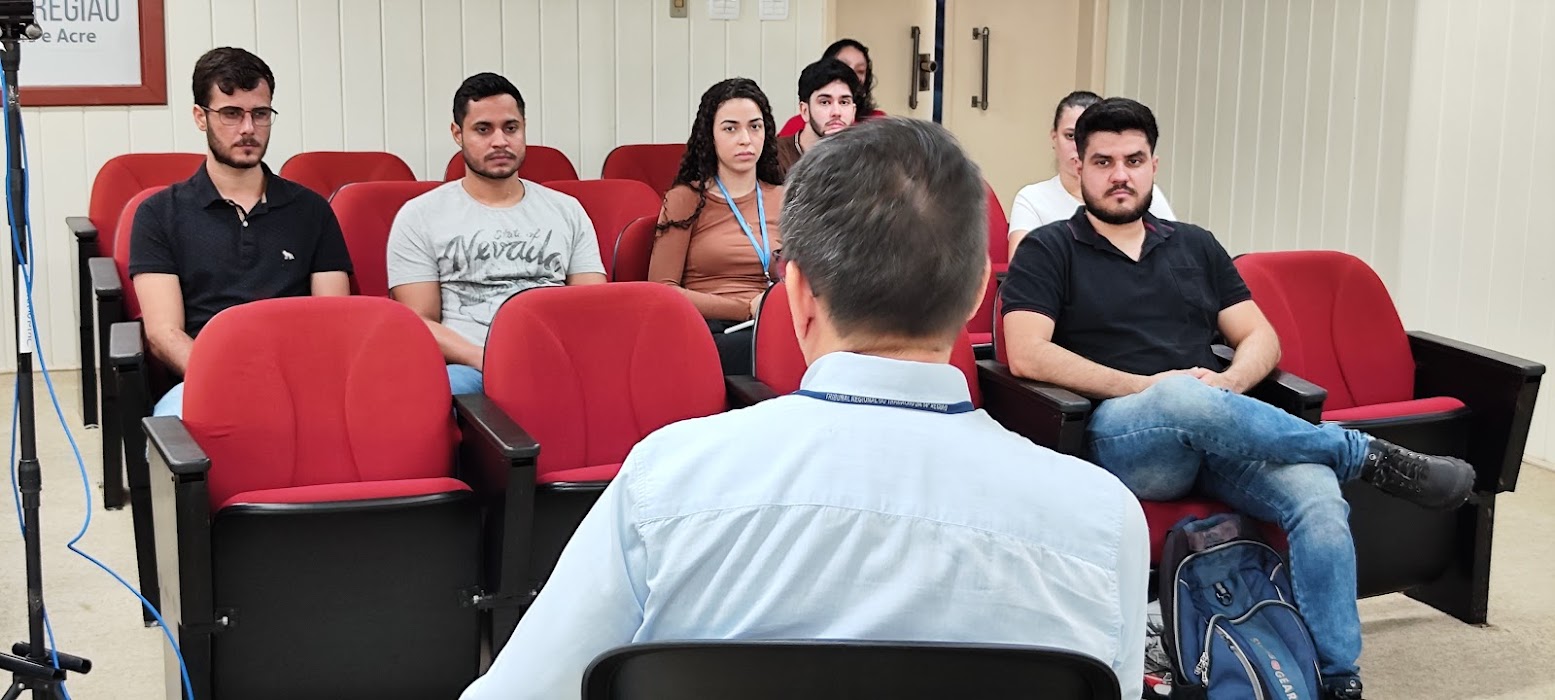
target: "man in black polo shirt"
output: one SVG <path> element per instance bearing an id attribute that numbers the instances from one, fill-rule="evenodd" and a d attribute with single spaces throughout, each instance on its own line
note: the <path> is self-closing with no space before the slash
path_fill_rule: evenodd
<path id="1" fill-rule="evenodd" d="M 192 81 L 195 123 L 208 137 L 207 161 L 193 176 L 150 197 L 136 210 L 131 237 L 129 272 L 142 309 L 144 329 L 151 353 L 179 376 L 183 376 L 195 336 L 214 315 L 229 307 L 263 298 L 348 295 L 351 264 L 339 225 L 326 200 L 308 189 L 274 175 L 263 162 L 276 112 L 271 106 L 275 77 L 260 58 L 242 49 L 220 48 L 208 52 L 196 62 Z M 183 388 L 181 382 L 157 402 L 154 415 L 181 415 Z"/>
<path id="2" fill-rule="evenodd" d="M 1330 425 L 1315 426 L 1242 394 L 1271 372 L 1280 358 L 1279 341 L 1224 250 L 1208 231 L 1192 225 L 1162 221 L 1148 213 L 1156 168 L 1157 125 L 1149 109 L 1132 100 L 1112 98 L 1088 107 L 1075 126 L 1084 204 L 1072 218 L 1033 230 L 1018 246 L 1002 290 L 1008 360 L 1016 375 L 1051 382 L 1101 400 L 1088 420 L 1087 458 L 1113 473 L 1142 500 L 1175 500 L 1199 489 L 1249 515 L 1278 524 L 1288 533 L 1296 598 L 1316 641 L 1325 687 L 1332 698 L 1361 698 L 1357 661 L 1362 646 L 1356 601 L 1355 555 L 1340 483 L 1357 477 L 1428 507 L 1452 508 L 1464 502 L 1474 479 L 1472 469 L 1461 460 L 1417 454 L 1359 432 Z M 1236 349 L 1234 361 L 1223 370 L 1210 349 L 1218 334 Z"/>

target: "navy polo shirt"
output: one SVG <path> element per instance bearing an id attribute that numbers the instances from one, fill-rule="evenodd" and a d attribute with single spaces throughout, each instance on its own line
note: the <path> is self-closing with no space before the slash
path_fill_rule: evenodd
<path id="1" fill-rule="evenodd" d="M 1030 232 L 1018 246 L 1001 289 L 1003 312 L 1032 311 L 1046 315 L 1056 322 L 1052 342 L 1096 363 L 1125 372 L 1146 376 L 1169 370 L 1220 366 L 1211 349 L 1219 334 L 1218 313 L 1252 296 L 1224 248 L 1204 229 L 1187 223 L 1163 221 L 1147 213 L 1144 218 L 1146 233 L 1139 260 L 1135 262 L 1095 230 L 1082 207 L 1072 219 L 1051 223 Z"/>
<path id="2" fill-rule="evenodd" d="M 353 270 L 338 221 L 326 200 L 309 189 L 273 174 L 263 163 L 267 186 L 260 202 L 249 212 L 219 194 L 204 165 L 189 179 L 175 184 L 146 199 L 135 213 L 131 238 L 129 274 L 162 273 L 178 275 L 184 303 L 185 331 L 193 338 L 214 315 L 229 307 L 261 299 L 310 295 L 312 273 Z"/>

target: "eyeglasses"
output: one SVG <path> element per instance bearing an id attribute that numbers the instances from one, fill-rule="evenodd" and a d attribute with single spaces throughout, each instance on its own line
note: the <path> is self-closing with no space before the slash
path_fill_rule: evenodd
<path id="1" fill-rule="evenodd" d="M 272 124 L 277 113 L 274 109 L 267 107 L 259 107 L 249 110 L 234 106 L 229 106 L 218 109 L 213 109 L 205 106 L 199 105 L 207 114 L 214 112 L 218 115 L 223 124 L 229 126 L 237 126 L 243 122 L 245 114 L 251 115 L 255 126 L 267 126 Z"/>

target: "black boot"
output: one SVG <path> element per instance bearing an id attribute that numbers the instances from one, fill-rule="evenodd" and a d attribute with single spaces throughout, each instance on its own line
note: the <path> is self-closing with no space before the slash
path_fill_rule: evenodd
<path id="1" fill-rule="evenodd" d="M 1373 437 L 1361 470 L 1361 478 L 1389 494 L 1401 497 L 1427 508 L 1448 509 L 1457 507 L 1466 501 L 1474 485 L 1475 473 L 1469 463 L 1457 458 L 1421 454 Z"/>
<path id="2" fill-rule="evenodd" d="M 1362 684 L 1359 678 L 1354 676 L 1346 676 L 1335 678 L 1328 678 L 1323 680 L 1324 692 L 1324 700 L 1363 700 L 1362 689 Z"/>

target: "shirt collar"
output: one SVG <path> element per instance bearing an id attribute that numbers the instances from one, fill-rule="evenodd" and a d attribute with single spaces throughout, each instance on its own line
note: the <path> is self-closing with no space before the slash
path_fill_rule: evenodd
<path id="1" fill-rule="evenodd" d="M 1066 222 L 1072 238 L 1076 241 L 1100 250 L 1123 254 L 1110 241 L 1096 231 L 1082 205 L 1077 210 L 1074 216 Z M 1147 210 L 1142 217 L 1146 228 L 1146 236 L 1141 251 L 1141 260 L 1153 249 L 1171 238 L 1174 233 L 1174 226 L 1171 222 L 1159 219 Z"/>
<path id="2" fill-rule="evenodd" d="M 298 185 L 275 175 L 267 165 L 261 162 L 260 166 L 265 176 L 265 191 L 262 195 L 260 203 L 272 208 L 284 205 L 292 200 L 295 196 Z M 227 199 L 220 194 L 209 175 L 206 162 L 202 164 L 189 181 L 192 186 L 196 200 L 207 208 L 218 204 L 227 205 Z"/>
<path id="3" fill-rule="evenodd" d="M 811 364 L 800 383 L 801 389 L 820 392 L 839 393 L 875 398 L 930 403 L 954 404 L 971 400 L 966 377 L 960 370 L 949 364 L 908 361 L 847 352 L 832 352 L 821 357 Z"/>

